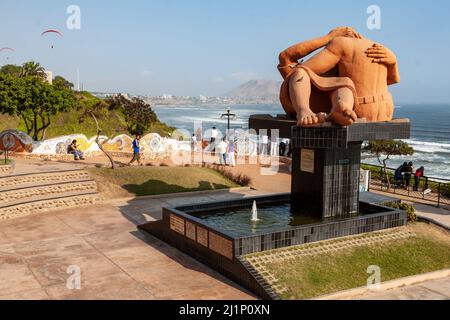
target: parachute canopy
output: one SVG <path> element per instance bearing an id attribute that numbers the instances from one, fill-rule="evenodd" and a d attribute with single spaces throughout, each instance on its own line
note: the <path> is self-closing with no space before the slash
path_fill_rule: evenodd
<path id="1" fill-rule="evenodd" d="M 47 30 L 43 32 L 42 32 L 41 36 L 43 36 L 50 33 L 56 34 L 60 36 L 62 36 L 62 33 L 60 31 L 52 29 L 48 29 L 50 30 Z"/>
<path id="2" fill-rule="evenodd" d="M 54 29 L 51 29 L 47 30 L 43 32 L 42 32 L 41 36 L 44 36 L 48 34 L 55 34 L 60 36 L 61 37 L 62 37 L 62 33 L 59 31 Z M 53 43 L 51 46 L 52 50 L 54 47 Z"/>
<path id="3" fill-rule="evenodd" d="M 3 47 L 5 48 L 0 48 L 0 52 L 7 51 L 15 51 L 15 49 L 8 47 Z"/>

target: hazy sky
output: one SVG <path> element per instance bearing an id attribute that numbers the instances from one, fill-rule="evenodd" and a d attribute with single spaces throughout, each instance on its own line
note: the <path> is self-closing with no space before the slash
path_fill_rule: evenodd
<path id="1" fill-rule="evenodd" d="M 301 40 L 324 35 L 335 26 L 352 25 L 367 37 L 385 44 L 397 53 L 403 82 L 392 89 L 399 103 L 450 103 L 450 21 L 450 3 L 446 0 L 420 1 L 404 0 L 388 1 L 374 0 L 368 1 L 230 0 L 148 0 L 144 1 L 106 0 L 42 0 L 38 1 L 20 0 L 0 1 L 0 47 L 14 47 L 15 53 L 0 53 L 0 64 L 13 63 L 19 64 L 28 60 L 37 60 L 48 69 L 75 82 L 77 66 L 85 89 L 103 91 L 120 91 L 140 94 L 219 95 L 250 79 L 280 79 L 276 69 L 278 53 L 285 48 Z M 369 30 L 366 25 L 368 6 L 374 4 L 382 8 L 382 30 Z M 81 8 L 81 30 L 67 30 L 67 7 L 74 4 Z M 41 31 L 54 27 L 64 33 L 62 38 L 52 35 L 41 37 Z"/>

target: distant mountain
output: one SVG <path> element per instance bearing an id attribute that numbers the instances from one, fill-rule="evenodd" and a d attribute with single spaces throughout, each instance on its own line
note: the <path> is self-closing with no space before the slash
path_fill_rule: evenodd
<path id="1" fill-rule="evenodd" d="M 279 101 L 279 96 L 281 83 L 273 80 L 252 80 L 243 84 L 227 93 L 225 96 L 236 99 L 263 100 L 268 100 Z"/>

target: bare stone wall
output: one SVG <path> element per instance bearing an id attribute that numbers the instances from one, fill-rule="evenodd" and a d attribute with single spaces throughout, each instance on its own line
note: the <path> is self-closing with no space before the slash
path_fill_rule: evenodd
<path id="1" fill-rule="evenodd" d="M 55 172 L 17 176 L 6 177 L 0 178 L 0 188 L 11 187 L 11 188 L 18 187 L 22 185 L 31 184 L 36 184 L 43 185 L 41 184 L 60 183 L 76 181 L 91 180 L 89 175 L 86 171 L 80 170 L 79 171 L 59 172 Z"/>
<path id="2" fill-rule="evenodd" d="M 73 208 L 91 205 L 94 205 L 98 199 L 98 194 L 87 194 L 89 195 L 72 196 L 72 197 L 49 200 L 45 200 L 9 207 L 0 208 L 0 220 L 4 220 L 37 214 L 50 211 L 69 208 Z"/>
<path id="3" fill-rule="evenodd" d="M 23 189 L 11 190 L 0 192 L 0 202 L 6 202 L 4 203 L 13 202 L 21 202 L 25 200 L 29 200 L 33 198 L 56 197 L 59 195 L 66 193 L 84 193 L 97 192 L 97 187 L 95 181 L 86 181 L 84 182 L 79 182 L 59 184 L 53 185 L 28 188 Z"/>

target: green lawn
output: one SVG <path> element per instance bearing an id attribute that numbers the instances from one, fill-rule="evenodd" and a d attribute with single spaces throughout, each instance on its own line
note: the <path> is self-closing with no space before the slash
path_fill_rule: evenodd
<path id="1" fill-rule="evenodd" d="M 266 265 L 267 270 L 274 275 L 281 285 L 289 290 L 280 297 L 284 299 L 307 299 L 323 295 L 359 287 L 366 286 L 368 277 L 367 270 L 368 266 L 375 265 L 381 268 L 382 281 L 386 281 L 419 274 L 450 268 L 450 236 L 436 236 L 436 231 L 430 232 L 420 227 L 415 236 L 401 241 L 388 242 L 381 245 L 366 246 L 329 253 L 325 253 L 313 256 L 300 258 L 295 260 L 271 263 Z"/>
<path id="2" fill-rule="evenodd" d="M 100 186 L 111 184 L 118 186 L 137 196 L 156 195 L 175 193 L 212 190 L 233 188 L 239 186 L 213 170 L 209 169 L 190 167 L 133 167 L 129 168 L 123 168 L 114 170 L 108 169 L 100 169 L 94 168 L 88 169 L 90 173 Z"/>

